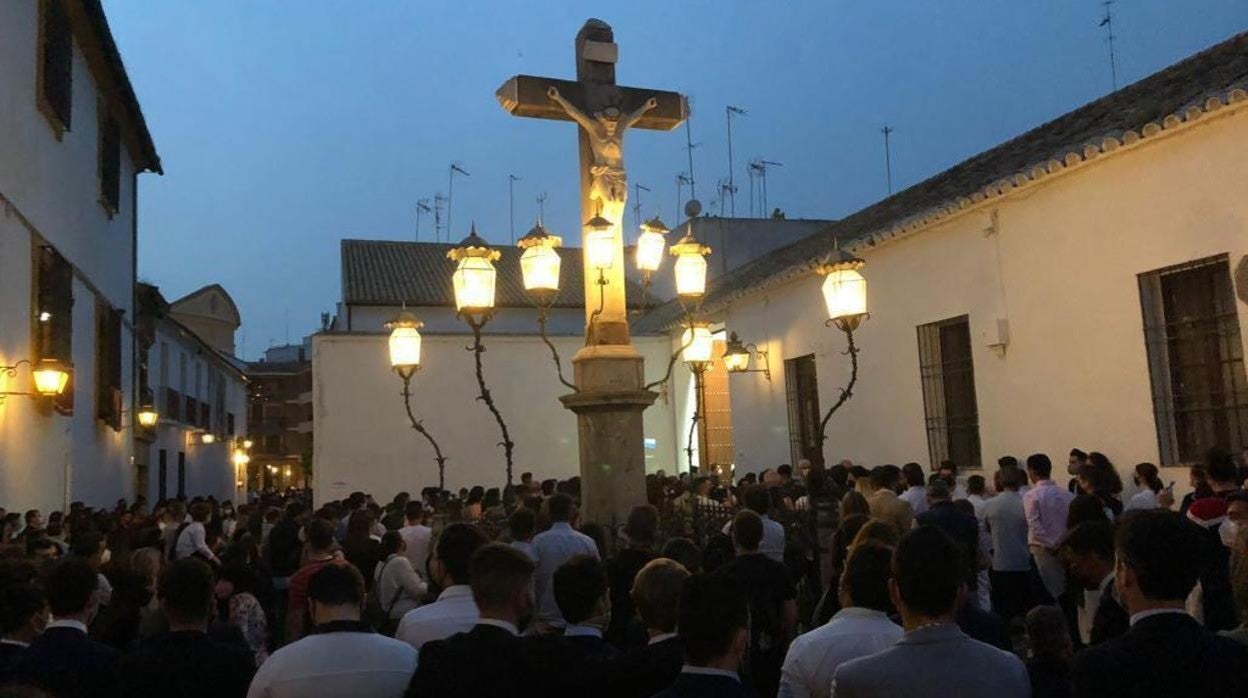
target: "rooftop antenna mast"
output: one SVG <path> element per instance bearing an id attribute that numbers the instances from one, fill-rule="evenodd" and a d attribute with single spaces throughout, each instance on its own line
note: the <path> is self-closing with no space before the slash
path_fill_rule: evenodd
<path id="1" fill-rule="evenodd" d="M 441 242 L 442 220 L 441 215 L 447 202 L 447 198 L 439 192 L 434 194 L 435 239 L 435 242 Z M 448 240 L 449 238 L 449 230 L 448 232 Z"/>
<path id="2" fill-rule="evenodd" d="M 757 173 L 760 183 L 760 196 L 761 200 L 760 217 L 767 217 L 768 200 L 767 193 L 767 168 L 771 166 L 783 166 L 781 162 L 769 161 L 761 158 L 755 160 L 750 163 L 750 168 Z"/>
<path id="3" fill-rule="evenodd" d="M 455 176 L 458 173 L 467 176 L 471 175 L 457 163 L 452 162 L 449 167 L 448 178 L 447 215 L 446 227 L 449 243 L 452 232 L 451 218 L 453 201 L 453 184 Z"/>
<path id="4" fill-rule="evenodd" d="M 515 231 L 514 208 L 514 183 L 522 179 L 514 174 L 508 174 L 509 204 L 510 230 L 512 244 L 515 244 Z"/>
<path id="5" fill-rule="evenodd" d="M 684 185 L 688 183 L 692 192 L 692 177 L 683 172 L 677 174 L 676 178 L 677 188 L 677 203 L 676 210 L 680 212 L 683 199 L 682 193 Z"/>
<path id="6" fill-rule="evenodd" d="M 650 192 L 651 189 L 640 183 L 634 181 L 634 203 L 633 207 L 634 219 L 634 229 L 639 231 L 642 222 L 641 209 L 642 209 L 641 196 L 641 191 Z"/>
<path id="7" fill-rule="evenodd" d="M 693 150 L 701 145 L 701 143 L 694 143 L 691 139 L 691 117 L 685 119 L 687 145 L 686 146 L 688 162 L 688 172 L 687 181 L 689 185 L 690 193 L 690 199 L 696 199 L 696 194 L 694 182 Z"/>
<path id="8" fill-rule="evenodd" d="M 539 208 L 539 216 L 538 218 L 539 222 L 544 221 L 544 205 L 547 198 L 547 192 L 543 192 L 535 198 Z"/>
<path id="9" fill-rule="evenodd" d="M 1100 23 L 1099 27 L 1105 27 L 1107 36 L 1105 40 L 1108 45 L 1109 57 L 1111 72 L 1111 82 L 1113 91 L 1116 92 L 1118 88 L 1116 58 L 1115 37 L 1112 24 L 1113 19 L 1112 14 L 1111 7 L 1117 0 L 1106 0 L 1102 3 L 1105 9 L 1105 13 Z"/>
<path id="10" fill-rule="evenodd" d="M 757 176 L 757 170 L 756 163 L 752 161 L 747 164 L 747 172 L 750 182 L 750 218 L 756 217 L 756 207 L 755 209 L 756 198 L 755 189 L 756 191 L 755 183 Z"/>
<path id="11" fill-rule="evenodd" d="M 429 199 L 426 198 L 418 200 L 416 210 L 416 220 L 415 241 L 419 243 L 420 231 L 420 225 L 422 213 L 428 213 L 432 211 L 431 207 L 429 205 Z"/>
<path id="12" fill-rule="evenodd" d="M 729 180 L 721 179 L 717 182 L 719 198 L 719 215 L 722 219 L 724 215 L 724 203 L 732 197 L 732 193 L 735 188 Z M 730 203 L 730 211 L 732 206 Z"/>
<path id="13" fill-rule="evenodd" d="M 887 191 L 890 196 L 893 192 L 891 177 L 891 162 L 890 139 L 890 134 L 895 130 L 886 124 L 880 131 L 883 135 L 885 155 Z"/>
<path id="14" fill-rule="evenodd" d="M 735 195 L 736 191 L 734 173 L 732 127 L 733 119 L 734 115 L 740 116 L 747 114 L 746 110 L 729 104 L 726 108 L 727 131 L 728 163 L 729 174 L 726 191 L 729 195 L 730 199 L 730 214 L 735 218 Z M 722 216 L 722 200 L 721 202 L 721 218 Z"/>

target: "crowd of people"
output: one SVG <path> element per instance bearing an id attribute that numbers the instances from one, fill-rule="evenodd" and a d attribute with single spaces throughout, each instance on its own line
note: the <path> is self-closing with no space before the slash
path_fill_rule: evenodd
<path id="1" fill-rule="evenodd" d="M 1220 451 L 1190 469 L 1192 492 L 1177 502 L 1154 464 L 1137 464 L 1129 488 L 1106 456 L 1074 449 L 1067 462 L 1068 486 L 1058 485 L 1049 456 L 1009 457 L 963 478 L 949 461 L 929 474 L 921 465 L 787 465 L 729 482 L 716 477 L 648 475 L 649 504 L 637 506 L 617 529 L 579 520 L 579 481 L 536 481 L 526 472 L 515 486 L 398 494 L 384 504 L 361 492 L 313 508 L 308 491 L 251 493 L 239 506 L 209 498 L 92 508 L 76 502 L 65 512 L 0 513 L 0 695 L 45 696 L 569 696 L 1002 697 L 1248 695 L 1248 470 Z"/>

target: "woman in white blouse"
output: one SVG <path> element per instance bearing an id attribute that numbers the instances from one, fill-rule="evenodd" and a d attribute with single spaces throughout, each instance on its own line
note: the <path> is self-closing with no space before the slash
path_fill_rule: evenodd
<path id="1" fill-rule="evenodd" d="M 1134 480 L 1140 491 L 1131 498 L 1126 505 L 1124 510 L 1134 510 L 1153 509 L 1161 507 L 1168 507 L 1173 501 L 1172 495 L 1168 500 L 1163 494 L 1163 488 L 1158 469 L 1154 464 L 1145 462 L 1139 464 L 1135 467 Z"/>
<path id="2" fill-rule="evenodd" d="M 373 577 L 375 582 L 374 589 L 382 609 L 395 624 L 404 614 L 420 605 L 420 601 L 427 591 L 427 584 L 414 569 L 411 563 L 404 554 L 407 545 L 398 531 L 388 531 L 382 536 L 381 547 L 383 560 L 377 564 Z"/>

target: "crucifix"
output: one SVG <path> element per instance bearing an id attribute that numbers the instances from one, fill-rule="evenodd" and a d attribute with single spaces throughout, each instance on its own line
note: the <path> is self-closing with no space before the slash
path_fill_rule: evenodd
<path id="1" fill-rule="evenodd" d="M 643 358 L 630 341 L 626 303 L 622 224 L 628 193 L 628 181 L 623 159 L 623 138 L 629 129 L 672 131 L 688 118 L 688 104 L 680 93 L 616 85 L 615 73 L 618 51 L 610 25 L 593 18 L 586 22 L 575 38 L 576 81 L 521 75 L 510 78 L 495 93 L 502 107 L 513 116 L 575 122 L 578 126 L 579 166 L 583 223 L 599 216 L 610 222 L 614 240 L 614 265 L 602 272 L 590 267 L 588 257 L 582 254 L 587 344 L 572 359 L 577 392 L 560 398 L 566 408 L 577 414 L 584 519 L 605 524 L 623 523 L 632 507 L 645 502 L 645 461 L 642 413 L 658 395 L 645 388 Z M 587 228 L 582 228 L 583 247 Z"/>

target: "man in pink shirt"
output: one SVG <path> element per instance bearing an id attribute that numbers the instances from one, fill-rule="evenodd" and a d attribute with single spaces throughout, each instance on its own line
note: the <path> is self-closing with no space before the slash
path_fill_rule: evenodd
<path id="1" fill-rule="evenodd" d="M 1033 486 L 1023 497 L 1025 515 L 1028 523 L 1028 544 L 1043 584 L 1051 597 L 1056 600 L 1065 590 L 1065 571 L 1061 560 L 1056 551 L 1065 532 L 1069 505 L 1074 496 L 1051 480 L 1052 462 L 1046 454 L 1033 454 L 1027 458 L 1026 469 Z"/>

